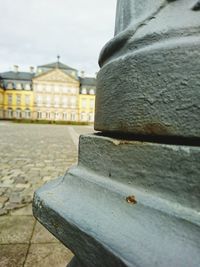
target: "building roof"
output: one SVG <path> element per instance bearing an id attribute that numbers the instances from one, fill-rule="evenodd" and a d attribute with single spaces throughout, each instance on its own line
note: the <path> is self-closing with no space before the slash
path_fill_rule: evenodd
<path id="1" fill-rule="evenodd" d="M 50 69 L 57 68 L 65 70 L 75 70 L 76 72 L 76 69 L 72 68 L 67 65 L 64 64 L 60 62 L 56 62 L 52 63 L 39 66 L 37 67 L 40 68 L 48 68 Z"/>
<path id="2" fill-rule="evenodd" d="M 0 73 L 0 79 L 13 80 L 22 80 L 31 81 L 35 74 L 30 72 L 18 72 L 10 71 L 8 72 Z"/>
<path id="3" fill-rule="evenodd" d="M 85 78 L 81 77 L 79 78 L 80 80 L 81 86 L 95 86 L 96 88 L 96 78 L 88 77 L 83 77 Z"/>

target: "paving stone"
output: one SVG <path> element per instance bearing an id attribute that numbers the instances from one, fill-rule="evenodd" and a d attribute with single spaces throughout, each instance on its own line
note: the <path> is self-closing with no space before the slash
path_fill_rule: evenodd
<path id="1" fill-rule="evenodd" d="M 8 212 L 9 211 L 4 208 L 0 208 L 0 216 L 6 215 Z"/>
<path id="2" fill-rule="evenodd" d="M 31 216 L 2 216 L 4 217 L 0 217 L 0 244 L 6 244 L 25 243 L 29 243 L 32 233 L 34 225 L 35 219 Z"/>
<path id="3" fill-rule="evenodd" d="M 45 176 L 41 179 L 45 182 L 49 181 L 53 178 L 50 176 Z"/>
<path id="4" fill-rule="evenodd" d="M 18 203 L 6 203 L 5 205 L 5 209 L 9 211 L 10 210 L 21 208 L 25 206 L 25 202 L 24 204 Z"/>
<path id="5" fill-rule="evenodd" d="M 9 202 L 12 203 L 18 203 L 18 204 L 22 202 L 22 196 L 18 193 L 15 193 L 11 194 L 11 195 L 9 199 Z"/>
<path id="6" fill-rule="evenodd" d="M 22 267 L 27 253 L 28 248 L 28 244 L 16 244 L 12 245 L 0 245 L 0 266 L 3 267 Z"/>
<path id="7" fill-rule="evenodd" d="M 7 202 L 9 198 L 6 196 L 0 196 L 0 204 L 4 204 L 3 205 Z"/>
<path id="8" fill-rule="evenodd" d="M 21 208 L 13 210 L 11 210 L 10 214 L 16 216 L 26 216 L 33 215 L 32 210 L 32 204 L 29 204 Z"/>
<path id="9" fill-rule="evenodd" d="M 51 233 L 38 222 L 37 221 L 36 226 L 34 230 L 33 236 L 31 240 L 31 243 L 60 243 Z"/>
<path id="10" fill-rule="evenodd" d="M 18 183 L 20 184 L 16 184 L 16 188 L 23 188 L 23 189 L 31 187 L 30 186 L 30 184 L 24 184 Z"/>
<path id="11" fill-rule="evenodd" d="M 57 267 L 65 267 L 69 263 L 73 256 L 73 254 L 61 244 L 53 243 L 51 244 L 31 244 L 29 251 L 29 253 L 25 264 L 24 267 L 50 267 L 48 266 Z"/>
<path id="12" fill-rule="evenodd" d="M 1 125 L 1 129 L 0 156 L 1 160 L 0 165 L 0 196 L 6 196 L 11 198 L 6 207 L 9 211 L 20 208 L 21 202 L 23 205 L 32 202 L 33 192 L 45 183 L 60 176 L 63 176 L 68 168 L 77 161 L 77 150 L 73 143 L 67 126 L 40 125 L 14 124 L 10 123 L 6 125 Z M 88 129 L 84 126 L 74 128 L 78 133 L 91 132 L 92 128 Z M 18 197 L 10 197 L 14 193 L 20 194 Z M 5 213 L 4 212 L 1 204 L 1 213 Z M 15 134 L 15 138 L 13 138 L 13 131 Z"/>

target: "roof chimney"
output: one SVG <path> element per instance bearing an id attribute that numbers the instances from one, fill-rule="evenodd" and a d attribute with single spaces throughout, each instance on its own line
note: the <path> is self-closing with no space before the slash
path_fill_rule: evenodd
<path id="1" fill-rule="evenodd" d="M 81 77 L 84 78 L 85 76 L 85 71 L 81 71 Z"/>
<path id="2" fill-rule="evenodd" d="M 32 66 L 30 66 L 30 73 L 34 73 L 34 67 Z"/>
<path id="3" fill-rule="evenodd" d="M 19 69 L 19 66 L 17 65 L 12 66 L 14 67 L 14 72 L 18 73 Z"/>

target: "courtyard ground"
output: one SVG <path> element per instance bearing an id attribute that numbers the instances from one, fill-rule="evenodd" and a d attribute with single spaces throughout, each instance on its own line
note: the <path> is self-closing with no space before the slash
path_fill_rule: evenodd
<path id="1" fill-rule="evenodd" d="M 70 126 L 23 124 L 18 124 L 4 121 L 0 121 L 0 220 L 0 266 L 3 267 L 55 267 L 65 267 L 72 257 L 72 253 L 68 250 L 56 239 L 40 224 L 33 218 L 31 205 L 33 194 L 36 189 L 48 181 L 63 175 L 70 166 L 76 163 L 77 159 L 78 139 L 80 134 L 93 132 L 93 126 Z"/>

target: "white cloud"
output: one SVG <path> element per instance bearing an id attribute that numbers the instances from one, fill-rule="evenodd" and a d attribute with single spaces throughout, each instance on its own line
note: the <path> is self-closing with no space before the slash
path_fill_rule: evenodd
<path id="1" fill-rule="evenodd" d="M 114 30 L 115 10 L 116 0 L 24 0 L 0 0 L 1 13 L 0 20 L 1 29 L 0 32 L 0 72 L 7 70 L 14 64 L 26 67 L 33 65 L 35 66 L 55 61 L 58 53 L 62 56 L 60 61 L 78 69 L 83 69 L 90 74 L 95 72 L 98 68 L 97 62 L 100 50 L 107 41 L 112 38 Z"/>

